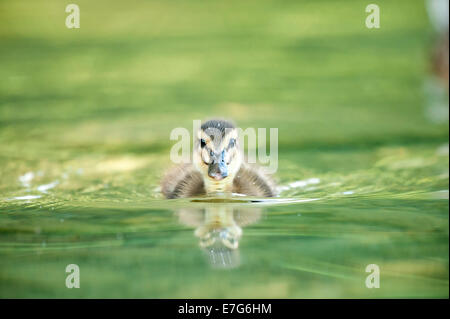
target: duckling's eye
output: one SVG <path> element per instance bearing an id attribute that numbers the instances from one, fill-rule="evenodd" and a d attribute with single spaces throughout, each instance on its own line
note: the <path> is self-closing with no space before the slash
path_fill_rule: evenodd
<path id="1" fill-rule="evenodd" d="M 206 145 L 206 141 L 203 139 L 201 139 L 200 142 L 201 148 L 204 148 Z"/>
<path id="2" fill-rule="evenodd" d="M 233 137 L 231 140 L 230 138 L 229 146 L 227 147 L 231 148 L 235 146 L 236 142 L 236 141 Z"/>
<path id="3" fill-rule="evenodd" d="M 214 152 L 212 151 L 210 151 L 210 156 L 213 157 L 214 156 Z"/>

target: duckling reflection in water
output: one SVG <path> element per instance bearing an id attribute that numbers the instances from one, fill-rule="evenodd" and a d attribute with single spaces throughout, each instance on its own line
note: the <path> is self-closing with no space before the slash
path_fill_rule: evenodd
<path id="1" fill-rule="evenodd" d="M 243 233 L 242 227 L 257 222 L 261 216 L 261 210 L 256 208 L 236 209 L 228 206 L 210 206 L 203 209 L 182 209 L 178 211 L 179 223 L 196 228 L 194 232 L 195 236 L 199 238 L 199 245 L 207 254 L 211 265 L 216 268 L 233 268 L 239 266 L 240 262 L 239 251 L 239 241 Z"/>
<path id="2" fill-rule="evenodd" d="M 242 151 L 238 144 L 238 131 L 232 123 L 224 120 L 211 120 L 202 124 L 200 130 L 198 131 L 193 153 L 193 164 L 182 164 L 168 171 L 161 183 L 161 189 L 164 196 L 170 199 L 222 193 L 237 193 L 251 196 L 266 197 L 275 196 L 275 186 L 272 180 L 258 168 L 244 163 Z"/>

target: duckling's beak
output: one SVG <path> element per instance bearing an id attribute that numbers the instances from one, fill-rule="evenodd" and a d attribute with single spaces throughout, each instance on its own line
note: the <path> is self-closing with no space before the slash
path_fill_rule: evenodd
<path id="1" fill-rule="evenodd" d="M 226 154 L 224 149 L 220 155 L 216 154 L 215 155 L 213 159 L 213 162 L 209 165 L 208 170 L 208 175 L 216 180 L 221 180 L 227 177 L 228 175 L 228 170 L 227 165 L 225 161 L 225 156 Z"/>

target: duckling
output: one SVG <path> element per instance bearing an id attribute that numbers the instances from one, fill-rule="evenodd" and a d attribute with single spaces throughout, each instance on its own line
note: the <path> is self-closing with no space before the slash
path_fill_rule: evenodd
<path id="1" fill-rule="evenodd" d="M 193 164 L 182 164 L 169 170 L 162 180 L 161 189 L 164 196 L 169 199 L 191 197 L 202 195 L 211 195 L 219 193 L 237 193 L 250 196 L 263 197 L 272 197 L 276 195 L 274 182 L 257 167 L 244 163 L 244 157 L 238 143 L 238 131 L 233 123 L 219 119 L 215 119 L 204 122 L 197 133 L 193 153 Z"/>

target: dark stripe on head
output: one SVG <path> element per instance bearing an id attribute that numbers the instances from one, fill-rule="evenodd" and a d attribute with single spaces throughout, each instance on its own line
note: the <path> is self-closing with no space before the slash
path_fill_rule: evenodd
<path id="1" fill-rule="evenodd" d="M 201 130 L 206 131 L 209 129 L 212 130 L 216 131 L 215 130 L 219 131 L 222 135 L 222 137 L 224 137 L 226 132 L 226 129 L 230 129 L 235 128 L 234 124 L 228 121 L 224 120 L 209 120 L 201 125 Z"/>

